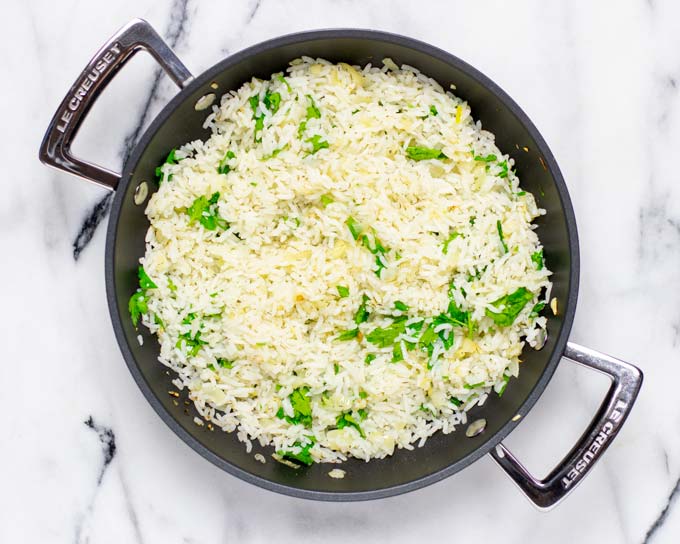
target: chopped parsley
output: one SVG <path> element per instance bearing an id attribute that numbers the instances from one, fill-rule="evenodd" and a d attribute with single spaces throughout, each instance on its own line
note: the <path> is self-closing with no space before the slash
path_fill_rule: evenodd
<path id="1" fill-rule="evenodd" d="M 402 347 L 400 342 L 398 342 L 393 345 L 393 353 L 392 362 L 394 363 L 402 361 L 404 359 L 403 354 Z"/>
<path id="2" fill-rule="evenodd" d="M 363 228 L 354 218 L 350 216 L 345 222 L 348 227 L 353 238 L 356 241 L 363 230 Z"/>
<path id="3" fill-rule="evenodd" d="M 534 296 L 526 287 L 521 287 L 512 293 L 504 296 L 491 303 L 492 306 L 500 310 L 496 311 L 487 308 L 484 313 L 493 320 L 498 325 L 504 327 L 511 325 L 525 306 Z"/>
<path id="4" fill-rule="evenodd" d="M 351 215 L 345 222 L 349 229 L 352 236 L 355 240 L 360 240 L 363 246 L 371 252 L 375 257 L 375 262 L 376 266 L 374 273 L 379 277 L 381 276 L 381 272 L 386 266 L 384 260 L 384 256 L 388 251 L 377 237 L 373 228 L 372 230 L 372 236 L 365 234 L 363 226 L 357 222 Z"/>
<path id="5" fill-rule="evenodd" d="M 229 228 L 229 223 L 220 216 L 217 208 L 217 204 L 220 194 L 219 192 L 214 192 L 209 199 L 204 196 L 197 198 L 187 210 L 190 219 L 189 224 L 194 223 L 197 219 L 206 230 L 214 230 L 218 227 L 225 230 Z"/>
<path id="6" fill-rule="evenodd" d="M 253 119 L 255 120 L 254 137 L 256 142 L 261 142 L 261 136 L 258 137 L 259 132 L 264 128 L 264 114 L 261 110 L 258 115 L 258 109 L 260 102 L 260 98 L 258 94 L 251 96 L 249 102 L 253 112 Z M 281 101 L 281 95 L 277 92 L 272 93 L 268 90 L 267 90 L 262 100 L 262 102 L 268 111 L 273 115 L 278 111 Z"/>
<path id="7" fill-rule="evenodd" d="M 337 285 L 336 288 L 338 292 L 338 295 L 342 298 L 348 297 L 350 292 L 348 287 Z"/>
<path id="8" fill-rule="evenodd" d="M 497 394 L 500 398 L 502 396 L 504 392 L 511 377 L 509 376 L 504 374 L 503 377 L 503 383 L 498 391 L 497 390 Z"/>
<path id="9" fill-rule="evenodd" d="M 151 279 L 144 270 L 143 266 L 138 266 L 138 275 L 140 287 L 143 291 L 153 288 L 157 288 L 157 286 Z"/>
<path id="10" fill-rule="evenodd" d="M 194 337 L 191 336 L 191 332 L 190 331 L 180 335 L 176 345 L 177 349 L 182 349 L 183 347 L 187 349 L 187 355 L 193 357 L 197 355 L 201 348 L 201 346 L 208 343 L 200 339 L 201 331 L 197 331 Z"/>
<path id="11" fill-rule="evenodd" d="M 217 362 L 220 367 L 223 368 L 229 369 L 233 368 L 234 362 L 234 361 L 226 359 L 227 358 L 217 358 Z"/>
<path id="12" fill-rule="evenodd" d="M 497 176 L 503 179 L 504 179 L 508 177 L 508 165 L 506 160 L 503 161 L 498 163 L 498 166 L 500 167 L 500 171 Z"/>
<path id="13" fill-rule="evenodd" d="M 544 260 L 543 251 L 541 248 L 540 250 L 536 252 L 531 255 L 531 261 L 535 264 L 536 270 L 542 270 L 544 267 Z"/>
<path id="14" fill-rule="evenodd" d="M 338 363 L 334 363 L 334 374 L 338 375 L 340 368 Z"/>
<path id="15" fill-rule="evenodd" d="M 418 161 L 434 159 L 442 160 L 448 158 L 441 150 L 437 149 L 418 146 L 410 146 L 406 148 L 406 153 L 409 158 L 415 161 Z"/>
<path id="16" fill-rule="evenodd" d="M 498 234 L 504 254 L 508 252 L 508 248 L 505 241 L 503 232 L 502 228 L 502 224 L 500 220 L 497 220 L 496 225 Z"/>
<path id="17" fill-rule="evenodd" d="M 228 161 L 235 158 L 234 151 L 228 150 L 225 155 L 220 161 L 218 165 L 217 172 L 220 174 L 227 174 L 231 171 L 231 167 L 229 166 Z"/>
<path id="18" fill-rule="evenodd" d="M 312 155 L 316 153 L 320 150 L 329 148 L 329 143 L 322 139 L 321 135 L 316 134 L 304 141 L 312 145 L 312 149 L 310 153 Z"/>
<path id="19" fill-rule="evenodd" d="M 165 175 L 162 168 L 164 164 L 177 164 L 180 159 L 176 158 L 175 154 L 176 150 L 172 149 L 163 163 L 155 169 L 155 174 L 157 181 L 159 185 L 165 180 Z M 167 177 L 167 181 L 171 181 L 172 177 L 172 173 Z"/>
<path id="20" fill-rule="evenodd" d="M 362 438 L 365 438 L 365 435 L 360 425 L 359 421 L 349 412 L 341 414 L 337 419 L 336 424 L 337 429 L 342 429 L 349 426 L 354 427 L 359 433 Z M 361 419 L 366 419 L 364 414 L 363 418 L 361 413 L 358 414 Z M 365 411 L 362 413 L 365 414 Z"/>
<path id="21" fill-rule="evenodd" d="M 447 254 L 449 245 L 453 240 L 460 236 L 461 236 L 461 234 L 455 231 L 449 235 L 448 239 L 444 241 L 442 249 L 443 254 Z"/>
<path id="22" fill-rule="evenodd" d="M 280 419 L 284 419 L 291 424 L 300 424 L 309 428 L 312 424 L 312 417 L 311 400 L 308 395 L 309 391 L 309 387 L 304 386 L 296 389 L 288 396 L 294 413 L 293 417 L 287 416 L 281 406 L 277 412 L 276 416 Z"/>
<path id="23" fill-rule="evenodd" d="M 398 310 L 403 312 L 407 312 L 409 310 L 409 306 L 408 306 L 404 303 L 398 300 L 394 302 L 394 307 Z"/>
<path id="24" fill-rule="evenodd" d="M 540 302 L 536 304 L 535 304 L 532 309 L 530 313 L 530 317 L 537 317 L 543 309 L 545 306 L 545 302 Z"/>
<path id="25" fill-rule="evenodd" d="M 267 91 L 262 101 L 268 110 L 272 115 L 276 113 L 279 109 L 281 101 L 281 95 L 277 92 L 271 93 Z"/>
<path id="26" fill-rule="evenodd" d="M 368 397 L 368 393 L 364 391 L 360 391 L 359 394 L 358 394 L 361 399 L 366 399 Z"/>
<path id="27" fill-rule="evenodd" d="M 309 104 L 306 111 L 306 117 L 304 121 L 302 121 L 298 128 L 298 137 L 301 139 L 306 129 L 307 123 L 310 119 L 321 118 L 321 113 L 316 105 L 314 100 L 311 95 L 306 95 L 307 99 L 309 100 Z"/>
<path id="28" fill-rule="evenodd" d="M 197 316 L 197 314 L 193 312 L 191 312 L 186 315 L 186 316 L 182 321 L 181 323 L 186 325 L 191 324 L 191 323 Z"/>
<path id="29" fill-rule="evenodd" d="M 295 441 L 294 446 L 298 447 L 302 450 L 298 453 L 293 453 L 289 451 L 281 450 L 277 450 L 277 455 L 287 459 L 297 461 L 311 467 L 314 461 L 309 451 L 315 443 L 314 437 L 307 437 L 310 441 L 303 446 L 300 442 Z"/>
<path id="30" fill-rule="evenodd" d="M 139 281 L 140 287 L 130 298 L 128 302 L 128 308 L 134 328 L 137 327 L 140 317 L 148 312 L 147 297 L 147 290 L 157 288 L 157 286 L 144 270 L 143 266 L 139 265 L 137 274 Z"/>
<path id="31" fill-rule="evenodd" d="M 332 196 L 328 194 L 325 194 L 321 195 L 320 200 L 323 206 L 326 207 L 330 204 L 334 202 L 334 200 Z"/>
<path id="32" fill-rule="evenodd" d="M 367 308 L 367 303 L 369 298 L 366 294 L 362 294 L 362 301 L 354 316 L 354 322 L 358 325 L 367 321 L 370 314 Z"/>
<path id="33" fill-rule="evenodd" d="M 279 148 L 274 149 L 271 154 L 263 156 L 260 160 L 262 161 L 266 161 L 277 156 L 281 152 L 286 150 L 289 146 L 290 145 L 286 143 L 286 144 Z"/>
<path id="34" fill-rule="evenodd" d="M 148 310 L 146 295 L 145 291 L 138 290 L 129 298 L 128 307 L 134 327 L 136 328 L 139 321 L 140 316 L 146 314 Z"/>
<path id="35" fill-rule="evenodd" d="M 430 115 L 435 116 L 439 115 L 438 114 L 437 108 L 433 105 L 432 104 L 429 108 Z"/>
<path id="36" fill-rule="evenodd" d="M 335 340 L 344 341 L 348 341 L 357 338 L 359 332 L 358 328 L 348 330 L 344 331 L 337 336 Z"/>
<path id="37" fill-rule="evenodd" d="M 278 81 L 286 85 L 288 91 L 290 92 L 293 90 L 292 89 L 289 83 L 285 77 L 283 75 L 279 74 L 277 77 Z"/>
<path id="38" fill-rule="evenodd" d="M 365 360 L 365 364 L 369 365 L 372 361 L 376 359 L 377 355 L 373 353 L 370 353 L 366 355 Z"/>
<path id="39" fill-rule="evenodd" d="M 366 335 L 366 340 L 380 348 L 383 348 L 391 346 L 395 343 L 397 337 L 404 332 L 406 328 L 404 316 L 397 318 L 393 323 L 385 327 L 378 327 Z"/>

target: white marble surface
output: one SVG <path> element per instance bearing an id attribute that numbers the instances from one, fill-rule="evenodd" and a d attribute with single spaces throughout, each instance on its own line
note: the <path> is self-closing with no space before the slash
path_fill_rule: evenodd
<path id="1" fill-rule="evenodd" d="M 0 72 L 4 75 L 0 139 L 5 157 L 0 205 L 2 311 L 0 315 L 2 380 L 0 464 L 0 542 L 142 542 L 146 543 L 373 542 L 436 541 L 526 543 L 680 543 L 680 409 L 678 383 L 680 376 L 680 171 L 680 4 L 671 0 L 623 2 L 491 2 L 273 1 L 123 0 L 107 3 L 45 0 L 3 3 Z M 264 39 L 299 30 L 339 26 L 384 29 L 426 40 L 459 56 L 481 69 L 514 97 L 539 127 L 557 157 L 572 195 L 580 230 L 582 262 L 581 291 L 572 340 L 640 364 L 647 377 L 637 406 L 621 434 L 595 470 L 566 502 L 549 514 L 536 512 L 488 457 L 434 486 L 403 496 L 370 503 L 334 504 L 302 501 L 264 491 L 219 471 L 180 442 L 150 408 L 133 382 L 119 352 L 108 317 L 103 280 L 105 213 L 88 244 L 82 226 L 105 195 L 104 190 L 41 166 L 36 157 L 41 136 L 60 99 L 91 55 L 112 32 L 133 16 L 145 17 L 167 38 L 190 69 L 197 74 L 229 54 Z M 565 362 L 532 412 L 506 442 L 534 471 L 544 473 L 576 439 L 603 394 L 606 382 Z M 175 90 L 165 77 L 155 86 L 156 66 L 149 58 L 133 61 L 96 107 L 75 148 L 83 155 L 117 168 L 143 124 L 147 124 Z"/>

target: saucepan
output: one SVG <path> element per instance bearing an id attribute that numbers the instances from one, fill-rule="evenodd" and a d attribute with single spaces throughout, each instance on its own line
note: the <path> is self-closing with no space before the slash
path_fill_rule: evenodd
<path id="1" fill-rule="evenodd" d="M 105 271 L 108 305 L 115 335 L 127 365 L 144 396 L 166 424 L 194 450 L 225 471 L 264 488 L 302 498 L 335 501 L 367 500 L 390 496 L 420 488 L 458 472 L 488 453 L 538 508 L 549 509 L 576 487 L 609 447 L 631 411 L 642 382 L 642 373 L 635 366 L 568 341 L 576 308 L 579 279 L 579 246 L 575 219 L 567 188 L 552 154 L 541 135 L 519 106 L 497 85 L 482 73 L 449 53 L 407 37 L 369 30 L 337 29 L 298 33 L 266 41 L 227 58 L 195 77 L 146 21 L 135 19 L 118 31 L 96 54 L 77 79 L 57 109 L 40 148 L 41 162 L 86 179 L 114 192 L 106 242 Z M 495 133 L 498 147 L 513 158 L 523 186 L 534 194 L 547 213 L 536 221 L 549 268 L 553 271 L 553 308 L 548 313 L 548 336 L 542 350 L 524 348 L 520 376 L 501 398 L 495 396 L 469 413 L 469 421 L 475 421 L 476 433 L 435 434 L 423 447 L 396 451 L 391 457 L 367 462 L 351 459 L 342 464 L 347 475 L 342 479 L 329 478 L 327 463 L 296 469 L 273 461 L 263 464 L 254 458 L 254 453 L 271 454 L 270 448 L 257 446 L 249 454 L 234 433 L 225 433 L 194 424 L 196 413 L 187 398 L 171 396 L 173 374 L 158 362 L 159 346 L 154 336 L 133 327 L 126 304 L 137 287 L 137 266 L 145 251 L 145 235 L 149 224 L 144 212 L 146 198 L 155 188 L 154 171 L 172 149 L 192 140 L 208 138 L 203 122 L 210 110 L 206 108 L 216 96 L 240 86 L 253 77 L 268 78 L 270 74 L 284 70 L 290 61 L 303 55 L 363 66 L 390 57 L 395 63 L 412 65 L 439 82 L 445 88 L 455 85 L 455 93 L 468 102 L 485 129 Z M 167 103 L 130 153 L 120 174 L 73 156 L 71 144 L 94 101 L 123 65 L 138 51 L 148 51 L 177 85 L 180 91 Z M 519 424 L 540 397 L 562 359 L 605 374 L 612 384 L 588 427 L 571 450 L 544 480 L 532 476 L 503 444 L 503 439 Z"/>

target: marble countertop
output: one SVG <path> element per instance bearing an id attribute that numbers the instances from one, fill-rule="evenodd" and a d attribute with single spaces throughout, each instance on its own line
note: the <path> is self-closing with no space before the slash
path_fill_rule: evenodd
<path id="1" fill-rule="evenodd" d="M 672 1 L 568 2 L 301 1 L 250 0 L 233 2 L 124 0 L 109 3 L 42 0 L 5 3 L 0 67 L 5 79 L 0 107 L 5 128 L 0 134 L 6 158 L 0 207 L 0 238 L 4 266 L 0 267 L 3 388 L 0 457 L 0 542 L 115 543 L 403 542 L 680 543 L 680 288 L 680 170 L 676 153 L 680 147 L 680 4 Z M 550 513 L 538 513 L 488 457 L 436 485 L 398 497 L 366 503 L 338 504 L 303 501 L 261 490 L 220 471 L 180 442 L 146 403 L 124 364 L 109 321 L 104 288 L 104 242 L 110 196 L 102 189 L 40 165 L 36 157 L 40 139 L 59 101 L 96 49 L 117 29 L 134 16 L 148 19 L 196 74 L 230 54 L 265 39 L 299 30 L 338 26 L 383 29 L 425 40 L 470 62 L 502 86 L 532 118 L 555 153 L 571 193 L 581 236 L 581 291 L 571 340 L 638 364 L 647 376 L 635 410 L 605 457 L 572 496 Z M 117 169 L 141 132 L 176 90 L 149 57 L 138 55 L 97 103 L 74 147 L 80 155 Z M 533 411 L 506 442 L 539 476 L 549 470 L 579 436 L 606 391 L 606 380 L 564 362 Z"/>

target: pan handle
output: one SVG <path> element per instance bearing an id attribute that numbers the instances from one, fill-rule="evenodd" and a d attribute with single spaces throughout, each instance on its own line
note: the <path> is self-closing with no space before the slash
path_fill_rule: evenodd
<path id="1" fill-rule="evenodd" d="M 601 372 L 610 378 L 612 383 L 607 394 L 598 411 L 586 430 L 577 443 L 552 472 L 543 480 L 536 479 L 501 442 L 490 454 L 533 504 L 542 510 L 550 509 L 567 496 L 582 480 L 604 453 L 618 433 L 630 412 L 638 394 L 643 380 L 642 372 L 637 367 L 591 349 L 568 342 L 564 357 L 583 366 Z"/>
<path id="2" fill-rule="evenodd" d="M 115 190 L 121 175 L 71 155 L 71 144 L 89 110 L 99 95 L 123 65 L 136 53 L 141 50 L 147 50 L 181 89 L 194 78 L 170 48 L 150 25 L 142 19 L 133 19 L 110 38 L 96 54 L 78 77 L 59 106 L 44 136 L 39 153 L 40 160 L 45 164 L 84 178 L 110 190 Z"/>

